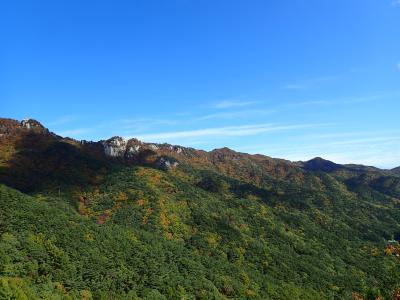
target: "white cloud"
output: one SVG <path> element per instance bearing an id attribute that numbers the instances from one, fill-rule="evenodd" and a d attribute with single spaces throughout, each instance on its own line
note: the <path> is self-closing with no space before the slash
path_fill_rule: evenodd
<path id="1" fill-rule="evenodd" d="M 400 71 L 400 62 L 398 64 L 397 62 L 397 67 Z M 400 0 L 399 0 L 399 1 L 400 1 Z"/>
<path id="2" fill-rule="evenodd" d="M 237 101 L 225 100 L 215 104 L 214 108 L 221 109 L 223 109 L 235 107 L 243 107 L 252 105 L 258 103 L 255 101 Z"/>
<path id="3" fill-rule="evenodd" d="M 52 121 L 52 122 L 47 123 L 47 126 L 52 126 L 63 125 L 71 122 L 76 120 L 77 118 L 77 116 L 75 115 L 64 115 L 66 116 L 62 116 L 57 119 Z"/>
<path id="4" fill-rule="evenodd" d="M 61 131 L 57 132 L 57 134 L 64 137 L 68 136 L 69 137 L 73 137 L 77 138 L 78 137 L 82 134 L 88 133 L 89 132 L 93 130 L 90 128 L 80 128 L 78 129 L 73 129 Z"/>
<path id="5" fill-rule="evenodd" d="M 179 123 L 178 120 L 166 119 L 161 119 L 163 118 L 158 119 L 150 118 L 139 118 L 135 119 L 126 119 L 118 121 L 116 122 L 122 124 L 120 125 L 123 129 L 138 128 L 149 128 L 153 126 L 168 125 L 175 125 Z"/>
<path id="6" fill-rule="evenodd" d="M 394 6 L 400 6 L 400 0 L 395 0 L 397 1 L 392 1 L 391 5 L 392 4 Z"/>
<path id="7" fill-rule="evenodd" d="M 287 108 L 292 108 L 300 106 L 306 106 L 339 105 L 354 104 L 367 102 L 388 99 L 395 96 L 399 96 L 400 94 L 399 92 L 392 92 L 390 93 L 380 94 L 369 96 L 361 96 L 349 97 L 333 99 L 319 100 L 301 101 L 284 104 L 280 107 Z"/>
<path id="8" fill-rule="evenodd" d="M 327 124 L 307 124 L 285 125 L 279 126 L 271 124 L 256 124 L 252 125 L 233 126 L 212 128 L 194 130 L 153 133 L 136 136 L 136 138 L 146 141 L 151 141 L 155 142 L 159 141 L 163 142 L 169 139 L 183 139 L 187 138 L 210 137 L 232 137 L 247 136 L 254 135 L 262 133 L 278 131 L 289 130 L 294 130 L 302 128 L 322 126 Z"/>
<path id="9" fill-rule="evenodd" d="M 299 82 L 293 83 L 289 83 L 284 85 L 283 88 L 289 90 L 293 90 L 308 89 L 318 87 L 319 85 L 337 80 L 340 76 L 320 76 L 322 77 L 317 77 L 303 80 Z"/>
<path id="10" fill-rule="evenodd" d="M 365 137 L 379 137 L 391 135 L 392 136 L 400 136 L 400 131 L 398 130 L 370 130 L 368 131 L 361 131 L 347 132 L 327 133 L 319 134 L 303 135 L 302 134 L 301 139 L 311 139 L 309 140 L 324 139 L 322 140 L 328 139 L 332 140 L 333 139 L 351 137 L 356 138 Z"/>
<path id="11" fill-rule="evenodd" d="M 236 111 L 217 113 L 201 116 L 195 119 L 196 121 L 200 121 L 214 119 L 223 119 L 244 118 L 250 118 L 256 116 L 268 115 L 273 113 L 276 111 L 274 110 L 244 110 L 240 111 Z"/>
<path id="12" fill-rule="evenodd" d="M 351 163 L 376 166 L 382 168 L 391 168 L 400 166 L 400 154 L 396 150 L 400 148 L 400 143 L 399 130 L 371 130 L 373 131 L 345 132 L 336 132 L 306 135 L 303 134 L 299 136 L 293 135 L 289 137 L 285 142 L 269 140 L 268 143 L 264 143 L 245 145 L 234 149 L 239 151 L 251 153 L 259 153 L 274 157 L 282 158 L 294 161 L 306 161 L 318 156 L 331 160 L 337 163 L 346 164 Z"/>
<path id="13" fill-rule="evenodd" d="M 383 153 L 379 151 L 362 151 L 364 152 L 359 152 L 357 156 L 347 153 L 330 153 L 322 154 L 323 158 L 342 164 L 359 164 L 369 166 L 374 166 L 379 168 L 388 169 L 399 166 L 400 162 L 400 154 L 394 151 L 388 152 Z"/>
<path id="14" fill-rule="evenodd" d="M 320 156 L 326 159 L 331 160 L 337 163 L 346 164 L 357 164 L 370 165 L 382 168 L 392 168 L 400 165 L 400 154 L 393 150 L 400 148 L 400 139 L 396 136 L 380 136 L 361 139 L 343 140 L 336 141 L 329 143 L 324 143 L 295 146 L 296 152 L 291 152 L 291 149 L 287 149 L 280 152 L 283 157 L 293 160 L 307 160 L 317 156 Z"/>

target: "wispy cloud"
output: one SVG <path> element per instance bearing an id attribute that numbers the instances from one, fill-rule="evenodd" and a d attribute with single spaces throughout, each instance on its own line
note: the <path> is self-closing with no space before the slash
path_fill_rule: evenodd
<path id="1" fill-rule="evenodd" d="M 332 99 L 319 100 L 301 101 L 288 103 L 283 105 L 282 107 L 290 108 L 294 107 L 303 106 L 311 106 L 334 105 L 339 105 L 354 104 L 367 102 L 381 100 L 388 99 L 395 96 L 399 96 L 400 94 L 399 92 L 390 92 L 392 93 L 387 93 L 374 95 L 370 96 L 360 96 L 348 97 Z"/>
<path id="2" fill-rule="evenodd" d="M 209 114 L 202 116 L 199 117 L 194 120 L 199 121 L 214 119 L 224 119 L 245 118 L 251 118 L 251 117 L 267 115 L 271 114 L 275 112 L 275 110 L 244 110 L 240 111 L 233 111 L 217 113 Z"/>
<path id="3" fill-rule="evenodd" d="M 291 90 L 298 90 L 314 88 L 318 87 L 319 85 L 337 80 L 340 76 L 320 76 L 322 77 L 318 77 L 302 80 L 298 82 L 294 82 L 288 83 L 283 86 L 284 89 Z"/>
<path id="4" fill-rule="evenodd" d="M 232 137 L 247 136 L 254 135 L 262 133 L 278 131 L 289 130 L 293 130 L 310 127 L 323 126 L 327 124 L 305 124 L 285 125 L 263 124 L 254 124 L 250 125 L 234 126 L 200 129 L 184 131 L 163 132 L 159 133 L 153 133 L 136 136 L 138 138 L 145 141 L 161 141 L 163 142 L 169 139 L 175 139 L 206 137 Z"/>
<path id="5" fill-rule="evenodd" d="M 231 108 L 236 107 L 243 107 L 253 105 L 259 103 L 256 101 L 237 101 L 225 100 L 219 102 L 214 105 L 214 108 L 221 109 Z"/>
<path id="6" fill-rule="evenodd" d="M 400 62 L 398 64 L 397 62 L 397 67 L 400 71 Z M 399 1 L 400 1 L 400 0 L 399 0 Z"/>
<path id="7" fill-rule="evenodd" d="M 302 135 L 301 138 L 302 140 L 307 139 L 313 140 L 320 139 L 324 139 L 322 140 L 329 139 L 329 140 L 336 139 L 353 137 L 357 138 L 364 137 L 372 137 L 393 136 L 400 136 L 400 131 L 398 130 L 370 130 L 366 131 L 356 131 L 344 132 L 328 133 L 318 134 Z"/>
<path id="8" fill-rule="evenodd" d="M 80 128 L 76 129 L 73 129 L 65 130 L 57 132 L 57 134 L 61 136 L 68 137 L 79 138 L 80 136 L 80 135 L 88 133 L 92 131 L 94 129 L 90 128 Z"/>
<path id="9" fill-rule="evenodd" d="M 330 160 L 336 163 L 343 164 L 359 164 L 369 166 L 374 166 L 380 168 L 386 169 L 390 169 L 396 167 L 400 165 L 400 154 L 392 150 L 383 150 L 383 151 L 359 149 L 356 156 L 350 153 L 341 151 L 320 152 L 316 153 L 315 152 L 309 153 L 303 152 L 299 153 L 295 153 L 291 155 L 285 155 L 284 157 L 289 160 L 294 161 L 306 161 L 313 158 L 317 156 L 323 157 L 325 159 Z"/>
<path id="10" fill-rule="evenodd" d="M 400 0 L 395 0 L 397 1 L 393 1 L 390 3 L 394 6 L 400 6 Z"/>
<path id="11" fill-rule="evenodd" d="M 332 101 L 324 100 L 312 100 L 308 101 L 301 101 L 288 103 L 283 105 L 283 107 L 287 107 L 292 108 L 290 107 L 306 106 L 325 105 L 329 105 L 333 103 Z"/>
<path id="12" fill-rule="evenodd" d="M 171 115 L 164 118 L 143 118 L 123 119 L 114 121 L 112 126 L 115 126 L 123 130 L 135 130 L 135 132 L 141 132 L 150 130 L 152 128 L 158 128 L 164 126 L 186 126 L 210 120 L 219 120 L 242 119 L 251 118 L 268 115 L 277 111 L 270 109 L 252 109 L 250 110 L 230 110 L 226 111 L 222 110 L 214 110 L 207 114 L 190 114 L 176 115 L 174 119 Z"/>
<path id="13" fill-rule="evenodd" d="M 400 148 L 400 138 L 397 131 L 373 131 L 369 132 L 350 132 L 332 133 L 317 135 L 303 135 L 297 140 L 295 136 L 290 139 L 290 145 L 284 145 L 280 144 L 274 145 L 270 143 L 257 145 L 243 146 L 238 149 L 240 151 L 265 154 L 271 156 L 283 158 L 295 161 L 301 160 L 305 161 L 318 156 L 331 160 L 338 163 L 354 163 L 358 164 L 371 165 L 384 168 L 392 168 L 400 165 L 400 154 L 394 150 Z"/>
<path id="14" fill-rule="evenodd" d="M 135 119 L 124 119 L 117 122 L 121 124 L 121 127 L 125 129 L 141 127 L 145 127 L 147 128 L 152 126 L 167 125 L 174 125 L 178 123 L 177 119 L 172 120 L 174 119 L 156 118 L 139 118 Z"/>
<path id="15" fill-rule="evenodd" d="M 77 117 L 76 115 L 64 115 L 46 124 L 49 126 L 55 126 L 62 125 L 73 122 L 74 121 L 78 118 Z"/>

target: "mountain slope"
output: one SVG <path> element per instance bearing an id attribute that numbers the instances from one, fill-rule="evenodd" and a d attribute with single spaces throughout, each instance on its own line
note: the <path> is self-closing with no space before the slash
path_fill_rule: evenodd
<path id="1" fill-rule="evenodd" d="M 390 299 L 400 286 L 400 263 L 395 254 L 398 246 L 392 239 L 400 239 L 399 177 L 378 169 L 344 166 L 326 169 L 324 162 L 300 164 L 263 156 L 238 153 L 226 148 L 208 152 L 176 146 L 141 143 L 136 140 L 125 141 L 119 137 L 95 143 L 75 141 L 56 136 L 34 122 L 27 128 L 25 124 L 10 120 L 2 120 L 0 150 L 1 164 L 0 181 L 8 186 L 0 185 L 0 232 L 1 236 L 0 259 L 0 292 L 12 294 L 22 291 L 29 299 L 53 294 L 61 297 L 110 299 L 228 299 L 347 299 L 357 297 Z"/>

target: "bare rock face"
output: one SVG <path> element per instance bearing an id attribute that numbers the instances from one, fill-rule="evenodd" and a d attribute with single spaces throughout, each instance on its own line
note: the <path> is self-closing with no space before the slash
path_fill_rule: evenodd
<path id="1" fill-rule="evenodd" d="M 112 157 L 124 157 L 126 151 L 127 145 L 127 141 L 121 137 L 113 137 L 103 142 L 104 150 L 105 154 Z"/>
<path id="2" fill-rule="evenodd" d="M 32 130 L 46 131 L 46 128 L 39 122 L 33 119 L 25 119 L 27 120 L 22 120 L 20 124 L 23 127 L 27 129 Z"/>
<path id="3" fill-rule="evenodd" d="M 140 152 L 141 146 L 139 145 L 131 145 L 133 146 L 129 146 L 127 149 L 126 155 L 129 157 L 131 157 L 138 154 Z"/>
<path id="4" fill-rule="evenodd" d="M 155 144 L 151 144 L 153 143 L 149 144 L 148 143 L 148 147 L 152 150 L 155 151 L 159 149 L 159 148 L 160 147 Z"/>
<path id="5" fill-rule="evenodd" d="M 161 156 L 163 157 L 159 157 L 156 162 L 156 167 L 165 171 L 170 170 L 178 166 L 179 164 L 177 160 L 171 157 Z"/>

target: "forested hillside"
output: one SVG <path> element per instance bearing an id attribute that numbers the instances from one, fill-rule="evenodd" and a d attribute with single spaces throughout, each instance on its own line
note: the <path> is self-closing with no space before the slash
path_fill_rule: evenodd
<path id="1" fill-rule="evenodd" d="M 0 119 L 0 299 L 286 299 L 400 299 L 400 179 L 398 169 L 387 170 L 355 165 L 340 165 L 319 158 L 306 162 L 291 162 L 259 155 L 244 154 L 225 148 L 208 152 L 172 145 L 143 143 L 134 139 L 127 141 L 117 137 L 101 142 L 77 141 L 55 135 L 34 120 L 22 121 Z"/>

